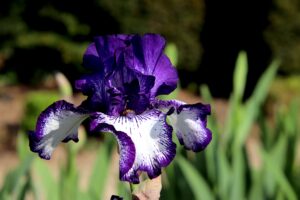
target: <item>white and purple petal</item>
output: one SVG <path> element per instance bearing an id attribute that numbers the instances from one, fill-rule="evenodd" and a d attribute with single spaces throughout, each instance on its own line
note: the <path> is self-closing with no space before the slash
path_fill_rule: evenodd
<path id="1" fill-rule="evenodd" d="M 126 181 L 135 183 L 139 183 L 139 178 L 138 171 L 145 171 L 150 178 L 154 178 L 161 174 L 161 168 L 167 166 L 174 158 L 176 151 L 176 146 L 172 141 L 172 129 L 166 122 L 166 115 L 157 110 L 149 110 L 140 115 L 129 114 L 125 116 L 114 117 L 99 113 L 93 116 L 92 129 L 95 129 L 99 131 L 108 131 L 113 133 L 117 138 L 120 148 L 120 179 Z M 126 137 L 125 141 L 119 136 Z M 126 149 L 129 149 L 129 154 Z"/>
<path id="2" fill-rule="evenodd" d="M 77 142 L 78 140 L 78 128 L 83 120 L 87 118 L 89 115 L 86 111 L 80 108 L 76 108 L 71 104 L 63 100 L 54 103 L 41 113 L 38 119 L 35 131 L 29 131 L 29 141 L 30 149 L 34 152 L 38 153 L 40 157 L 46 159 L 50 159 L 53 151 L 57 145 L 61 142 L 66 142 L 70 140 Z"/>
<path id="3" fill-rule="evenodd" d="M 205 105 L 200 103 L 194 104 L 186 104 L 182 102 L 174 100 L 165 101 L 159 100 L 154 103 L 154 107 L 155 107 L 165 112 L 169 117 L 169 123 L 173 128 L 176 134 L 179 141 L 186 149 L 191 150 L 195 152 L 201 151 L 206 148 L 206 147 L 210 142 L 212 138 L 212 133 L 207 127 L 207 117 L 211 112 L 210 105 Z"/>

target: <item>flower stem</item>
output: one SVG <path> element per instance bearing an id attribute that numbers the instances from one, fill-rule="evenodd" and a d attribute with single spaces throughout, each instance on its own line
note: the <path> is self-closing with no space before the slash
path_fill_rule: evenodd
<path id="1" fill-rule="evenodd" d="M 136 196 L 133 194 L 134 189 L 134 185 L 131 183 L 129 183 L 131 195 L 131 199 L 133 200 L 137 200 Z"/>
<path id="2" fill-rule="evenodd" d="M 130 191 L 132 195 L 134 189 L 133 188 L 133 184 L 131 183 L 129 183 L 130 187 Z"/>

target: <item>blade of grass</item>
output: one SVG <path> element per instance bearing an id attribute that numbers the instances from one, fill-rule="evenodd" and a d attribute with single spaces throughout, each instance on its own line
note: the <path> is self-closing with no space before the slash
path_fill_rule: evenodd
<path id="1" fill-rule="evenodd" d="M 279 187 L 278 187 L 281 192 L 282 190 L 282 192 L 286 198 L 286 199 L 295 200 L 297 199 L 297 196 L 292 186 L 289 182 L 284 173 L 277 164 L 277 163 L 271 155 L 262 149 L 262 153 L 266 170 L 268 170 L 273 176 Z"/>
<path id="2" fill-rule="evenodd" d="M 103 191 L 105 187 L 106 180 L 109 164 L 109 158 L 107 144 L 103 143 L 101 143 L 99 148 L 97 154 L 98 155 L 94 165 L 92 174 L 91 175 L 88 190 L 89 193 L 93 199 L 98 199 L 103 195 Z"/>
<path id="3" fill-rule="evenodd" d="M 240 124 L 237 129 L 237 135 L 234 139 L 233 151 L 238 150 L 244 143 L 248 135 L 250 129 L 255 119 L 258 115 L 260 108 L 268 93 L 268 91 L 273 80 L 276 74 L 278 66 L 279 66 L 279 62 L 275 61 L 270 65 L 270 66 L 264 73 L 261 78 L 260 78 L 256 87 L 253 93 L 246 105 L 246 109 L 244 115 L 244 119 Z"/>
<path id="4" fill-rule="evenodd" d="M 232 174 L 231 167 L 228 160 L 226 156 L 226 152 L 224 151 L 222 147 L 219 147 L 217 153 L 217 163 L 218 175 L 218 181 L 217 185 L 219 188 L 219 195 L 221 199 L 229 199 L 229 195 L 230 183 L 232 179 Z"/>
<path id="5" fill-rule="evenodd" d="M 244 199 L 246 195 L 245 194 L 245 160 L 242 148 L 238 151 L 234 152 L 233 157 L 232 176 L 231 192 L 230 197 L 231 200 L 239 200 Z"/>
<path id="6" fill-rule="evenodd" d="M 181 169 L 181 170 L 185 177 L 189 185 L 189 186 L 193 192 L 194 196 L 196 200 L 204 199 L 206 200 L 210 200 L 214 199 L 213 194 L 208 184 L 202 176 L 186 159 L 180 155 L 178 155 L 177 158 L 177 163 Z"/>
<path id="7" fill-rule="evenodd" d="M 209 145 L 204 152 L 206 161 L 205 159 L 206 168 L 209 180 L 212 182 L 216 182 L 217 180 L 217 165 L 216 160 L 217 154 L 215 150 L 216 148 L 217 150 L 217 146 L 219 143 L 219 135 L 216 133 L 219 133 L 219 129 L 214 109 L 212 109 L 212 113 L 211 114 L 208 118 L 208 125 L 207 127 L 212 131 L 213 135 L 213 139 Z M 205 102 L 207 102 L 213 105 L 213 99 L 207 85 L 201 85 L 200 90 L 201 95 Z"/>
<path id="8" fill-rule="evenodd" d="M 39 199 L 47 198 L 48 199 L 58 200 L 59 198 L 59 185 L 55 179 L 54 179 L 53 175 L 50 171 L 49 167 L 46 164 L 44 160 L 39 159 L 35 159 L 32 170 L 33 173 L 35 178 L 33 182 L 35 190 L 35 192 Z"/>
<path id="9" fill-rule="evenodd" d="M 6 177 L 4 181 L 4 183 L 1 190 L 1 194 L 5 196 L 11 196 L 11 195 L 15 196 L 19 196 L 18 191 L 22 191 L 22 189 L 20 187 L 24 186 L 24 181 L 22 181 L 22 178 L 28 173 L 33 160 L 33 156 L 31 155 L 27 155 L 22 162 L 18 167 L 18 168 L 10 172 Z"/>
<path id="10" fill-rule="evenodd" d="M 241 51 L 238 56 L 235 67 L 234 73 L 233 90 L 234 98 L 238 101 L 240 101 L 242 98 L 244 93 L 246 82 L 246 78 L 248 69 L 247 56 L 246 52 L 242 51 Z"/>
<path id="11" fill-rule="evenodd" d="M 250 187 L 249 195 L 248 199 L 251 200 L 262 200 L 266 199 L 264 197 L 263 185 L 262 180 L 262 174 L 260 169 L 260 171 L 254 170 L 252 170 L 252 183 Z"/>

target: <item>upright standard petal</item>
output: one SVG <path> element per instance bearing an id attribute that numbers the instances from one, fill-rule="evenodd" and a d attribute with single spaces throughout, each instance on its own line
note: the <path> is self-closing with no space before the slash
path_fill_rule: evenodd
<path id="1" fill-rule="evenodd" d="M 120 163 L 120 179 L 123 180 L 139 184 L 138 171 L 145 171 L 150 178 L 154 178 L 161 174 L 161 168 L 167 166 L 174 158 L 176 151 L 176 146 L 172 141 L 172 129 L 166 122 L 166 115 L 157 110 L 149 110 L 140 115 L 129 114 L 125 116 L 114 117 L 99 113 L 93 116 L 92 129 L 95 129 L 99 131 L 111 131 L 117 138 L 119 143 L 121 156 Z M 128 153 L 122 149 L 129 149 L 122 143 L 122 139 L 118 137 L 120 133 L 127 136 L 131 139 L 135 151 L 133 159 L 132 154 L 126 155 L 122 155 Z M 132 162 L 132 164 L 127 164 Z"/>
<path id="2" fill-rule="evenodd" d="M 83 57 L 83 64 L 87 69 L 91 69 L 95 71 L 99 71 L 103 71 L 103 64 L 100 59 L 96 47 L 95 43 L 94 42 L 90 44 L 86 50 Z M 102 73 L 104 72 L 100 72 Z"/>
<path id="3" fill-rule="evenodd" d="M 84 55 L 83 60 L 83 65 L 88 69 L 90 69 L 94 71 L 99 71 L 105 74 L 110 72 L 113 69 L 115 60 L 114 56 L 117 49 L 120 49 L 125 47 L 129 45 L 129 41 L 132 37 L 132 35 L 128 35 L 120 34 L 118 35 L 110 35 L 95 37 L 93 43 L 89 45 Z"/>
<path id="4" fill-rule="evenodd" d="M 177 87 L 178 77 L 176 69 L 172 65 L 169 59 L 163 52 L 165 46 L 165 42 L 164 38 L 157 34 L 146 34 L 142 36 L 136 34 L 131 40 L 131 45 L 124 49 L 125 65 L 134 69 L 146 75 L 153 75 L 155 78 L 155 83 L 151 91 L 151 96 L 155 97 L 162 94 L 168 94 L 173 91 Z"/>
<path id="5" fill-rule="evenodd" d="M 54 103 L 41 113 L 38 119 L 35 131 L 29 131 L 29 144 L 32 151 L 38 153 L 40 157 L 46 159 L 50 159 L 52 153 L 55 147 L 61 142 L 66 142 L 70 140 L 77 142 L 78 138 L 77 130 L 82 121 L 90 115 L 87 112 L 79 108 L 75 108 L 72 104 L 62 100 Z"/>
<path id="6" fill-rule="evenodd" d="M 150 91 L 153 86 L 155 82 L 155 77 L 151 75 L 146 75 L 136 70 L 131 68 L 124 65 L 124 55 L 119 51 L 116 53 L 118 58 L 117 63 L 118 67 L 116 67 L 111 74 L 107 76 L 107 84 L 110 89 L 109 94 L 111 95 L 111 90 L 115 93 L 114 97 L 117 94 L 121 94 L 123 98 L 123 104 L 126 104 L 126 108 L 129 109 L 134 110 L 137 115 L 145 111 L 149 106 L 150 95 Z"/>
<path id="7" fill-rule="evenodd" d="M 186 104 L 182 102 L 174 100 L 165 101 L 159 100 L 154 103 L 154 107 L 164 111 L 169 115 L 169 121 L 175 132 L 179 141 L 186 149 L 191 150 L 195 152 L 201 151 L 206 148 L 206 147 L 210 142 L 212 138 L 212 133 L 207 127 L 207 117 L 211 112 L 210 105 L 205 105 L 200 103 L 194 104 Z"/>

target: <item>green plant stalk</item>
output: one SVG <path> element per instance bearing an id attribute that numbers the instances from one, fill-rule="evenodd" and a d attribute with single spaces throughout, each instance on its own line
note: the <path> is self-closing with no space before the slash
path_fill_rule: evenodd
<path id="1" fill-rule="evenodd" d="M 130 190 L 132 196 L 134 189 L 134 188 L 133 184 L 129 182 Z"/>

